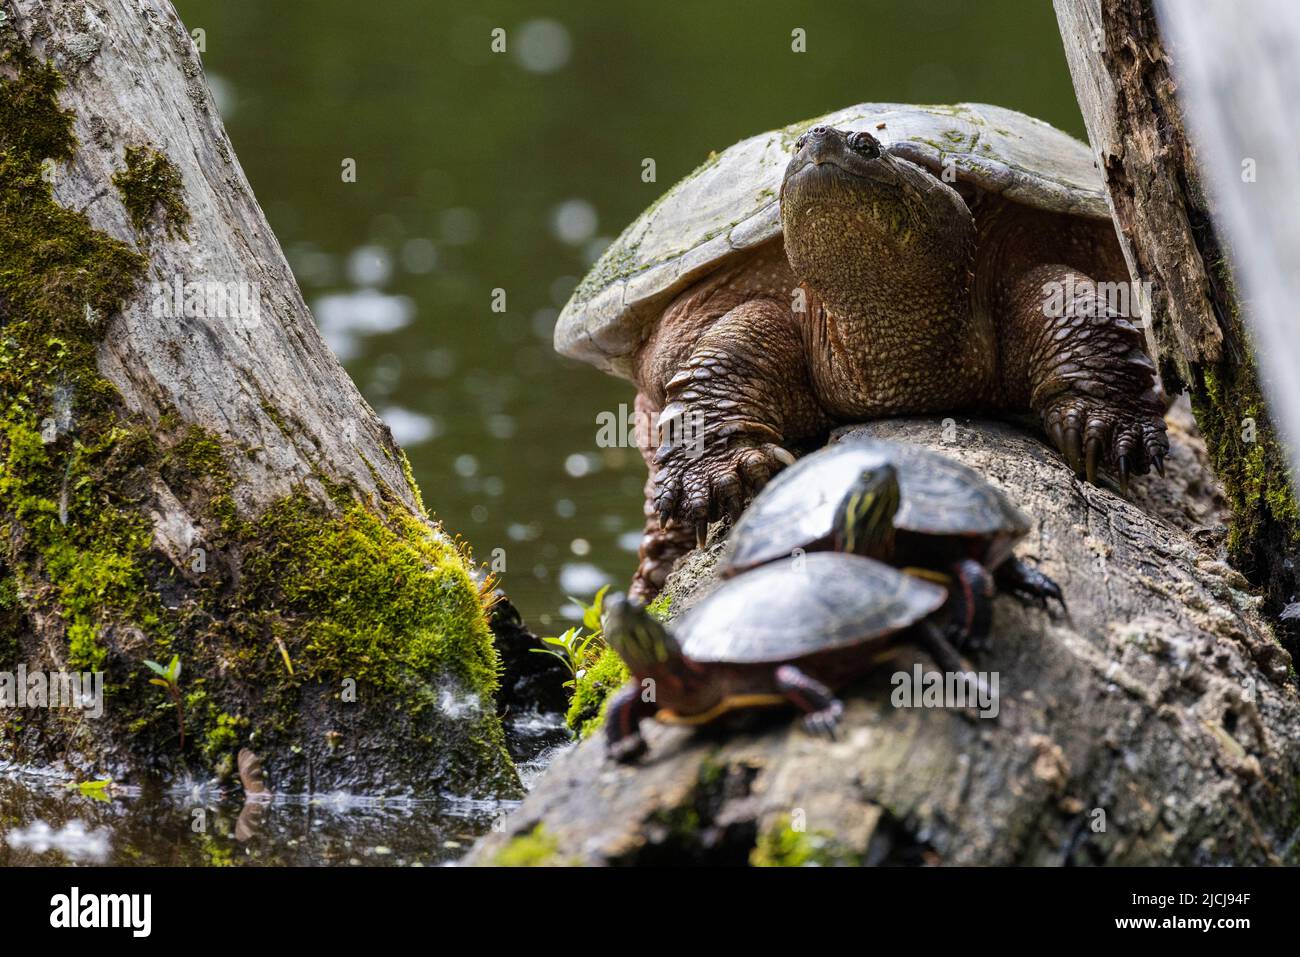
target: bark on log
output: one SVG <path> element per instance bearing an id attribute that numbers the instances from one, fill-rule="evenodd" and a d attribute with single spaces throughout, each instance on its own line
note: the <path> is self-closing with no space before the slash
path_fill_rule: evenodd
<path id="1" fill-rule="evenodd" d="M 1054 0 L 1065 52 L 1091 142 L 1105 177 L 1119 236 L 1133 279 L 1141 283 L 1151 346 L 1167 390 L 1187 390 L 1233 512 L 1226 546 L 1230 561 L 1266 592 L 1269 614 L 1280 613 L 1300 589 L 1300 520 L 1286 448 L 1260 382 L 1252 331 L 1293 323 L 1294 223 L 1268 228 L 1291 216 L 1297 201 L 1283 141 L 1294 138 L 1294 124 L 1260 107 L 1259 96 L 1282 89 L 1294 71 L 1294 50 L 1279 41 L 1277 30 L 1295 29 L 1295 12 L 1229 4 L 1171 3 L 1161 6 L 1167 22 L 1180 25 L 1186 48 L 1173 46 L 1161 32 L 1151 0 Z M 1241 183 L 1242 158 L 1275 159 L 1269 185 Z M 1180 64 L 1200 96 L 1204 121 L 1185 123 Z M 1279 377 L 1268 398 L 1300 413 Z M 1300 635 L 1295 622 L 1282 621 L 1283 638 L 1295 652 Z M 1217 172 L 1219 189 L 1207 192 L 1206 171 Z M 1244 265 L 1245 295 L 1240 296 L 1235 279 Z M 1223 241 L 1231 236 L 1239 254 L 1230 258 Z M 1219 90 L 1218 99 L 1204 96 L 1211 82 Z"/>
<path id="2" fill-rule="evenodd" d="M 5 753 L 38 763 L 64 754 L 75 768 L 129 778 L 145 769 L 226 771 L 239 745 L 263 752 L 268 779 L 277 788 L 447 789 L 510 794 L 517 786 L 491 702 L 497 664 L 478 591 L 464 557 L 425 513 L 404 455 L 323 342 L 226 136 L 189 34 L 167 0 L 4 0 L 1 127 L 3 185 L 3 468 L 0 499 L 7 534 L 1 561 L 0 666 L 106 668 L 111 692 L 103 720 L 80 723 L 66 712 L 29 713 L 21 732 L 6 722 Z M 188 746 L 181 750 L 175 713 L 156 707 L 166 696 L 148 685 L 144 659 L 166 660 L 179 653 Z"/>
<path id="3" fill-rule="evenodd" d="M 940 423 L 920 420 L 880 422 L 857 429 L 934 448 L 978 469 L 1037 520 L 1018 552 L 1058 580 L 1067 597 L 1072 617 L 1054 621 L 1006 596 L 996 599 L 994 645 L 974 666 L 999 675 L 1000 711 L 995 720 L 970 720 L 951 710 L 892 708 L 890 665 L 845 695 L 846 716 L 837 742 L 809 737 L 787 713 L 775 713 L 745 733 L 713 734 L 646 723 L 650 753 L 639 767 L 618 766 L 605 759 L 599 734 L 559 758 L 499 833 L 489 834 L 473 849 L 469 863 L 774 863 L 1191 864 L 1296 861 L 1300 754 L 1300 698 L 1288 676 L 1290 658 L 1277 643 L 1244 579 L 1201 543 L 1215 519 L 1214 485 L 1201 450 L 1175 418 L 1170 482 L 1140 479 L 1131 500 L 1080 482 L 1041 441 L 1000 423 L 968 423 L 947 443 Z M 708 583 L 711 555 L 700 552 L 669 580 L 675 613 Z M 897 670 L 910 670 L 918 652 L 902 650 Z"/>

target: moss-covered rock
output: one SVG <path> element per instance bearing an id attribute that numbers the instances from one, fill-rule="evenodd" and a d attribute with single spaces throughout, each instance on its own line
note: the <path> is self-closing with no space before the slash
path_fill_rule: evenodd
<path id="1" fill-rule="evenodd" d="M 574 691 L 566 717 L 566 724 L 582 738 L 603 726 L 605 705 L 610 696 L 629 680 L 630 674 L 622 660 L 612 648 L 606 647 L 601 652 L 595 663 L 576 680 Z"/>
<path id="2" fill-rule="evenodd" d="M 332 481 L 324 471 L 256 515 L 242 509 L 228 463 L 248 451 L 168 410 L 156 423 L 130 410 L 97 366 L 97 347 L 108 321 L 141 283 L 148 260 L 129 245 L 95 230 L 83 214 L 60 207 L 51 192 L 48 169 L 74 155 L 73 116 L 58 106 L 60 75 L 0 30 L 0 574 L 0 668 L 101 670 L 105 675 L 105 716 L 92 722 L 70 709 L 33 711 L 1 732 L 14 751 L 36 762 L 64 757 L 82 772 L 129 780 L 144 772 L 228 774 L 233 753 L 245 745 L 263 754 L 269 783 L 281 790 L 349 788 L 383 793 L 425 791 L 510 795 L 519 790 L 493 704 L 498 667 L 480 591 L 470 576 L 470 556 L 382 484 L 378 496 Z M 177 170 L 161 153 L 128 149 L 125 170 L 114 178 L 138 231 L 157 222 L 168 236 L 182 233 L 188 220 Z M 192 526 L 192 548 L 180 549 L 153 527 L 160 497 L 179 503 Z M 175 655 L 183 664 L 176 692 L 150 684 L 146 660 L 167 662 Z"/>

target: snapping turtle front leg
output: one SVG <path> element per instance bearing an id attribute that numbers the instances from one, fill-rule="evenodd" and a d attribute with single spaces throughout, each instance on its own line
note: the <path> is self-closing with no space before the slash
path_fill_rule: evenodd
<path id="1" fill-rule="evenodd" d="M 795 460 L 788 447 L 825 429 L 828 421 L 813 396 L 804 348 L 788 308 L 770 299 L 746 301 L 715 321 L 697 341 L 684 365 L 664 384 L 665 404 L 659 420 L 660 444 L 655 457 L 654 507 L 662 522 L 676 521 L 696 529 L 699 539 L 710 521 L 737 515 L 774 473 Z"/>
<path id="2" fill-rule="evenodd" d="M 1038 414 L 1046 431 L 1076 473 L 1094 482 L 1099 464 L 1114 472 L 1125 489 L 1130 475 L 1143 475 L 1153 467 L 1162 474 L 1169 447 L 1152 363 L 1144 348 L 1143 335 L 1134 325 L 1111 310 L 1093 280 L 1060 264 L 1030 268 L 1011 288 L 1001 332 L 1003 390 L 1008 407 L 1028 407 Z"/>
<path id="3" fill-rule="evenodd" d="M 673 522 L 662 523 L 654 504 L 655 485 L 652 474 L 647 480 L 645 491 L 645 526 L 638 552 L 639 564 L 629 589 L 630 596 L 647 603 L 657 597 L 678 559 L 696 544 L 696 534 L 693 528 Z M 654 453 L 653 448 L 649 453 L 652 460 Z"/>

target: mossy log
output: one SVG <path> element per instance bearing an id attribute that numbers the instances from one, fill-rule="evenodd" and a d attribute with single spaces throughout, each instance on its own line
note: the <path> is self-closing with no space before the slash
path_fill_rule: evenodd
<path id="1" fill-rule="evenodd" d="M 78 708 L 0 711 L 0 757 L 131 781 L 149 773 L 227 775 L 241 746 L 261 753 L 270 786 L 282 790 L 350 788 L 367 792 L 513 794 L 519 788 L 493 704 L 499 664 L 467 554 L 427 516 L 402 452 L 322 340 L 224 131 L 189 33 L 166 0 L 93 4 L 55 0 L 3 0 L 0 24 L 0 376 L 0 671 L 72 669 L 105 673 L 104 715 L 93 720 Z M 146 660 L 168 663 L 175 655 L 182 665 L 177 697 L 151 682 Z"/>
<path id="2" fill-rule="evenodd" d="M 1268 613 L 1277 616 L 1300 592 L 1300 520 L 1287 447 L 1277 429 L 1289 415 L 1300 422 L 1293 368 L 1255 361 L 1261 345 L 1278 351 L 1276 340 L 1254 338 L 1257 328 L 1290 328 L 1294 321 L 1295 244 L 1286 242 L 1298 196 L 1292 173 L 1294 126 L 1260 104 L 1288 105 L 1295 58 L 1279 34 L 1300 35 L 1296 14 L 1283 3 L 1239 10 L 1228 5 L 1163 3 L 1160 23 L 1152 0 L 1054 0 L 1065 52 L 1088 133 L 1106 182 L 1119 236 L 1133 280 L 1143 284 L 1149 343 L 1168 392 L 1187 391 L 1233 512 L 1225 546 L 1230 561 L 1266 592 Z M 1300 619 L 1278 620 L 1282 638 L 1293 652 L 1300 648 Z M 1216 96 L 1188 101 L 1188 92 L 1204 91 L 1208 82 L 1217 86 Z M 1184 46 L 1174 46 L 1162 25 L 1182 28 Z M 1295 407 L 1272 408 L 1274 401 L 1290 401 Z M 1248 280 L 1239 294 L 1237 277 Z"/>
<path id="3" fill-rule="evenodd" d="M 1277 643 L 1246 580 L 1215 556 L 1213 528 L 1223 506 L 1187 413 L 1176 408 L 1169 431 L 1176 450 L 1167 482 L 1151 476 L 1135 481 L 1130 498 L 1079 481 L 1040 439 L 999 423 L 961 422 L 954 433 L 935 420 L 888 421 L 860 427 L 866 434 L 929 446 L 978 469 L 1036 520 L 1017 553 L 1055 578 L 1068 598 L 1069 618 L 1055 618 L 1006 596 L 996 598 L 992 648 L 972 658 L 975 669 L 998 675 L 998 715 L 982 720 L 952 709 L 893 707 L 893 672 L 938 668 L 914 647 L 900 646 L 896 660 L 845 693 L 846 711 L 837 741 L 811 737 L 787 711 L 774 711 L 741 729 L 692 730 L 645 722 L 650 752 L 637 767 L 617 765 L 605 757 L 603 735 L 593 735 L 558 759 L 501 829 L 480 840 L 469 863 L 587 864 L 708 863 L 1186 864 L 1296 862 L 1300 811 L 1300 706 L 1289 656 Z M 670 576 L 671 609 L 676 614 L 712 586 L 711 566 L 721 543 L 714 540 Z"/>

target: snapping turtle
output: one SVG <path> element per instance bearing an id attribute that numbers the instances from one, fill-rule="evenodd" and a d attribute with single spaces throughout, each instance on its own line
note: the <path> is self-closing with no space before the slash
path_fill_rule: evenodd
<path id="1" fill-rule="evenodd" d="M 1032 527 L 1029 518 L 977 472 L 938 453 L 907 444 L 860 438 L 837 443 L 807 456 L 778 475 L 755 498 L 732 529 L 717 569 L 724 578 L 801 551 L 832 548 L 882 560 L 918 575 L 942 581 L 951 591 L 951 628 L 960 642 L 981 645 L 988 639 L 994 586 L 1045 603 L 1049 597 L 1065 605 L 1059 587 L 1046 575 L 1016 558 L 1011 549 Z"/>
<path id="2" fill-rule="evenodd" d="M 576 289 L 554 329 L 557 351 L 595 364 L 636 383 L 638 440 L 648 464 L 646 530 L 633 592 L 651 596 L 709 519 L 736 515 L 773 473 L 822 439 L 834 424 L 882 416 L 969 410 L 1035 417 L 1075 470 L 1093 480 L 1099 464 L 1126 478 L 1161 466 L 1168 447 L 1152 365 L 1137 328 L 1110 306 L 1129 282 L 1099 176 L 1087 146 L 1037 119 L 994 106 L 968 103 L 950 107 L 864 104 L 744 140 L 718 155 L 681 182 L 625 230 Z"/>
<path id="3" fill-rule="evenodd" d="M 936 627 L 925 619 L 945 603 L 945 589 L 861 556 L 824 552 L 768 564 L 724 583 L 669 627 L 652 617 L 640 601 L 619 595 L 605 601 L 604 636 L 632 671 L 633 679 L 610 700 L 605 719 L 608 752 L 618 760 L 632 761 L 646 750 L 638 728 L 642 719 L 653 716 L 670 723 L 704 724 L 736 709 L 793 704 L 805 713 L 804 726 L 814 733 L 831 734 L 844 707 L 832 691 L 867 672 L 909 627 L 920 624 L 923 637 L 942 648 L 941 661 L 955 658 Z"/>

